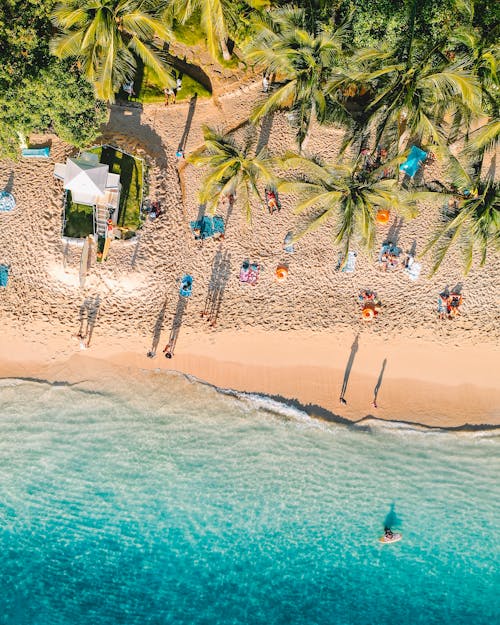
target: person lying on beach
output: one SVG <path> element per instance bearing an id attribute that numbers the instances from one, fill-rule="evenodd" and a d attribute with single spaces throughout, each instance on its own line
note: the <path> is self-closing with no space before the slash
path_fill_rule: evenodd
<path id="1" fill-rule="evenodd" d="M 462 302 L 462 298 L 461 294 L 457 293 L 451 293 L 448 299 L 448 303 L 447 310 L 450 319 L 456 316 L 461 314 L 459 308 Z"/>
<path id="2" fill-rule="evenodd" d="M 438 317 L 440 320 L 444 320 L 449 311 L 448 312 L 449 304 L 449 296 L 444 292 L 439 294 L 438 303 Z"/>
<path id="3" fill-rule="evenodd" d="M 376 293 L 370 290 L 366 289 L 361 291 L 358 297 L 361 303 L 362 303 L 368 300 L 374 300 L 376 296 Z"/>

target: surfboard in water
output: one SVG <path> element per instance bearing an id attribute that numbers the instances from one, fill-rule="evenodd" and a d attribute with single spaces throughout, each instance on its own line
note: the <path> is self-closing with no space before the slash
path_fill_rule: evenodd
<path id="1" fill-rule="evenodd" d="M 401 540 L 402 538 L 402 534 L 398 533 L 394 532 L 396 533 L 393 533 L 392 537 L 390 538 L 386 536 L 385 535 L 379 538 L 379 542 L 386 544 L 397 542 Z"/>

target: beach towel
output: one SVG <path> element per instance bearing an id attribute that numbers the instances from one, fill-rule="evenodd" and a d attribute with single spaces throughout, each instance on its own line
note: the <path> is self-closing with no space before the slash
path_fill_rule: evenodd
<path id="1" fill-rule="evenodd" d="M 190 222 L 190 228 L 195 234 L 195 238 L 201 240 L 212 237 L 215 233 L 224 234 L 225 230 L 225 227 L 223 218 L 218 216 L 213 217 L 205 216 L 202 219 Z"/>
<path id="2" fill-rule="evenodd" d="M 248 261 L 244 261 L 240 269 L 240 282 L 255 285 L 257 282 L 260 270 L 260 266 L 256 263 L 250 264 Z"/>
<path id="3" fill-rule="evenodd" d="M 355 270 L 356 263 L 357 257 L 357 252 L 350 251 L 348 254 L 347 261 L 341 271 L 347 273 L 353 273 Z"/>
<path id="4" fill-rule="evenodd" d="M 249 271 L 248 278 L 247 282 L 252 285 L 256 285 L 259 275 L 260 268 L 258 264 L 254 263 L 253 262 L 250 266 Z"/>
<path id="5" fill-rule="evenodd" d="M 0 191 L 0 211 L 5 212 L 12 210 L 16 205 L 15 199 L 10 192 L 4 191 Z"/>
<path id="6" fill-rule="evenodd" d="M 406 161 L 400 165 L 400 170 L 407 174 L 411 178 L 413 178 L 427 157 L 427 153 L 421 149 L 416 146 L 412 146 Z"/>
<path id="7" fill-rule="evenodd" d="M 214 235 L 217 234 L 224 234 L 225 232 L 225 226 L 223 218 L 219 216 L 214 216 L 212 222 L 213 220 L 213 229 Z"/>
<path id="8" fill-rule="evenodd" d="M 412 281 L 417 281 L 420 275 L 422 267 L 420 263 L 416 262 L 412 256 L 410 256 L 408 262 L 407 266 L 405 268 L 405 272 Z"/>
<path id="9" fill-rule="evenodd" d="M 45 147 L 41 148 L 25 148 L 21 150 L 22 156 L 28 158 L 48 158 L 50 155 L 50 147 Z"/>
<path id="10" fill-rule="evenodd" d="M 240 269 L 240 273 L 239 278 L 241 282 L 248 282 L 248 278 L 250 269 L 250 265 L 248 261 L 244 261 Z"/>
<path id="11" fill-rule="evenodd" d="M 8 283 L 9 271 L 9 267 L 5 265 L 0 265 L 0 287 L 6 287 Z"/>

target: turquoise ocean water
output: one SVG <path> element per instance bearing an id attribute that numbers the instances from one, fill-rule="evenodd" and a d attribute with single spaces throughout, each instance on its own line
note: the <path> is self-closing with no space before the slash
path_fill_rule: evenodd
<path id="1" fill-rule="evenodd" d="M 404 624 L 475 625 L 499 623 L 499 432 L 446 433 L 372 424 L 363 429 L 312 420 L 300 412 L 260 400 L 225 395 L 176 375 L 140 374 L 132 381 L 118 379 L 96 388 L 11 380 L 0 382 L 0 530 L 1 534 L 0 623 L 8 625 L 143 625 L 178 624 L 355 625 Z M 386 519 L 403 533 L 403 541 L 389 546 L 378 543 Z"/>

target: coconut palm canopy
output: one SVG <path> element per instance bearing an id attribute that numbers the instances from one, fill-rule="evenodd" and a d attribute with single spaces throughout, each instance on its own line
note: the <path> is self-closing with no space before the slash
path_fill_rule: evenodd
<path id="1" fill-rule="evenodd" d="M 278 187 L 280 191 L 296 194 L 301 198 L 295 210 L 298 214 L 310 210 L 309 224 L 298 234 L 296 239 L 328 222 L 333 222 L 335 244 L 343 246 L 344 260 L 355 241 L 359 241 L 370 250 L 373 246 L 375 237 L 376 212 L 380 209 L 392 209 L 408 219 L 417 215 L 415 195 L 399 188 L 396 179 L 383 179 L 383 170 L 397 163 L 385 163 L 383 167 L 370 171 L 363 170 L 358 159 L 344 164 L 340 163 L 325 162 L 318 158 L 307 158 L 290 153 L 283 160 L 283 166 L 301 173 L 293 180 L 282 181 Z"/>
<path id="2" fill-rule="evenodd" d="M 464 260 L 464 274 L 470 272 L 474 259 L 474 252 L 478 253 L 480 266 L 484 265 L 489 251 L 500 251 L 500 185 L 495 179 L 496 155 L 493 156 L 491 163 L 486 172 L 482 172 L 484 152 L 480 151 L 478 160 L 470 156 L 471 152 L 466 150 L 458 159 L 449 153 L 447 161 L 447 175 L 450 185 L 442 187 L 450 198 L 455 198 L 455 208 L 453 214 L 445 218 L 445 222 L 426 246 L 424 253 L 433 250 L 435 255 L 432 273 L 437 271 L 449 249 L 455 245 L 461 247 Z"/>
<path id="3" fill-rule="evenodd" d="M 227 44 L 230 27 L 234 30 L 238 25 L 239 10 L 234 0 L 171 0 L 167 6 L 167 10 L 174 17 L 184 23 L 196 13 L 200 15 L 200 25 L 206 36 L 208 49 L 215 59 L 221 51 L 224 59 L 228 61 L 231 57 Z M 269 0 L 246 0 L 246 4 L 253 8 L 259 9 L 270 5 Z"/>
<path id="4" fill-rule="evenodd" d="M 470 121 L 481 114 L 481 93 L 479 80 L 474 71 L 473 57 L 464 50 L 460 54 L 457 33 L 449 33 L 438 42 L 419 39 L 415 34 L 414 23 L 417 0 L 411 3 L 409 21 L 404 40 L 398 48 L 387 50 L 383 48 L 359 50 L 354 56 L 352 65 L 354 69 L 349 72 L 352 79 L 370 91 L 372 95 L 366 109 L 367 125 L 375 128 L 376 144 L 383 140 L 386 145 L 397 147 L 398 152 L 404 151 L 410 140 L 414 142 L 444 144 L 451 131 L 449 120 Z M 330 89 L 337 89 L 334 83 Z"/>
<path id="5" fill-rule="evenodd" d="M 334 103 L 333 97 L 325 94 L 327 84 L 335 75 L 337 84 L 343 76 L 340 66 L 349 30 L 349 22 L 330 32 L 321 26 L 317 32 L 312 30 L 310 20 L 304 10 L 293 7 L 279 9 L 253 20 L 255 35 L 245 51 L 248 59 L 264 67 L 268 73 L 275 74 L 280 85 L 263 103 L 256 107 L 251 117 L 251 121 L 255 122 L 276 109 L 288 109 L 292 111 L 294 124 L 297 128 L 297 139 L 300 150 L 305 140 L 312 120 L 315 116 L 320 123 L 328 117 L 338 121 L 347 117 L 346 112 L 338 103 Z"/>
<path id="6" fill-rule="evenodd" d="M 153 0 L 66 0 L 56 5 L 53 12 L 53 22 L 62 33 L 54 38 L 51 43 L 51 52 L 61 58 L 76 58 L 83 75 L 93 85 L 98 98 L 110 102 L 114 102 L 114 96 L 122 83 L 133 80 L 139 59 L 156 74 L 159 80 L 166 86 L 174 86 L 175 82 L 165 65 L 160 52 L 153 42 L 155 36 L 166 41 L 170 38 L 170 33 L 159 19 Z"/>
<path id="7" fill-rule="evenodd" d="M 256 196 L 264 205 L 264 200 L 259 189 L 259 183 L 270 184 L 274 179 L 270 160 L 265 149 L 260 150 L 257 154 L 252 155 L 255 140 L 253 136 L 248 137 L 243 146 L 239 146 L 232 136 L 219 133 L 208 126 L 203 126 L 205 144 L 202 149 L 189 156 L 188 161 L 198 166 L 208 166 L 208 172 L 203 181 L 199 197 L 201 203 L 206 204 L 209 211 L 214 213 L 220 200 L 225 197 L 236 196 L 243 207 L 247 220 L 251 222 L 251 195 Z"/>

